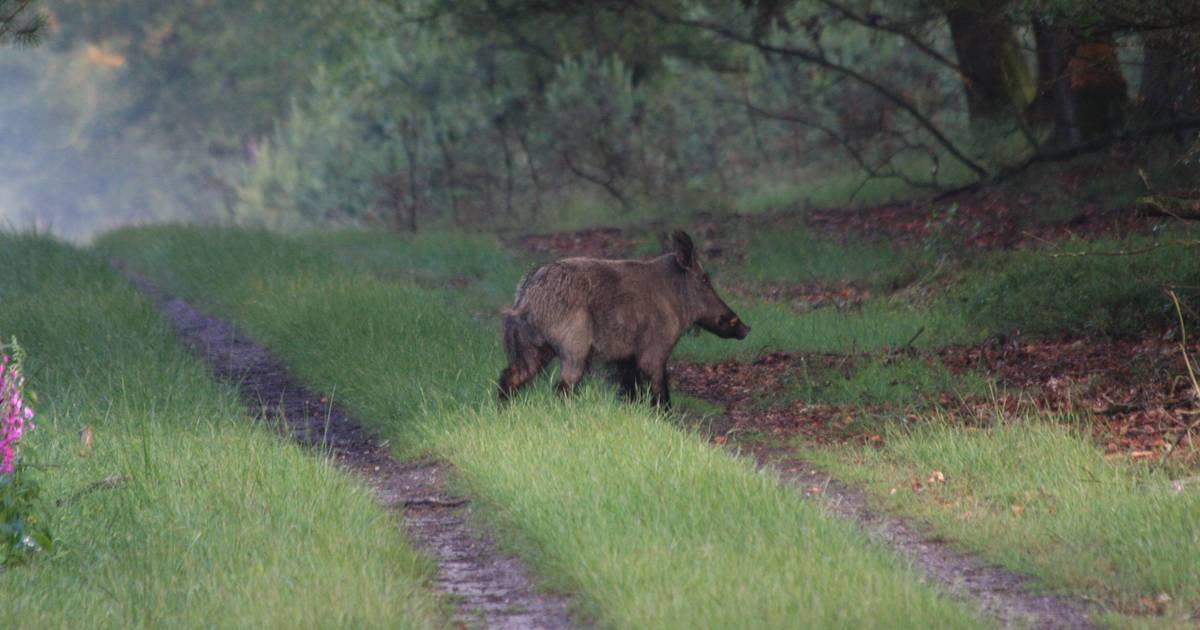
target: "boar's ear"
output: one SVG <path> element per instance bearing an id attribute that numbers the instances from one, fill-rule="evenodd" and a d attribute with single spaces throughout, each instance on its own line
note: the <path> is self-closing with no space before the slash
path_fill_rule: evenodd
<path id="1" fill-rule="evenodd" d="M 676 230 L 673 235 L 674 254 L 679 265 L 685 269 L 690 269 L 696 264 L 694 245 L 692 240 L 688 234 L 681 230 Z"/>

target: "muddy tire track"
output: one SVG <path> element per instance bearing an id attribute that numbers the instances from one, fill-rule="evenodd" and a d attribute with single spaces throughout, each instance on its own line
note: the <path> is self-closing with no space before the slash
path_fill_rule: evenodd
<path id="1" fill-rule="evenodd" d="M 437 561 L 438 567 L 434 587 L 453 602 L 452 623 L 460 626 L 506 629 L 562 629 L 574 627 L 566 597 L 535 590 L 527 569 L 515 557 L 499 552 L 491 535 L 470 522 L 470 507 L 467 499 L 452 495 L 447 488 L 448 465 L 437 461 L 399 462 L 344 411 L 292 380 L 282 363 L 227 322 L 200 312 L 185 301 L 166 292 L 114 260 L 113 266 L 153 302 L 177 331 L 187 347 L 204 360 L 215 376 L 236 386 L 250 415 L 262 418 L 304 446 L 330 453 L 340 467 L 351 472 L 370 487 L 378 503 L 399 514 L 409 538 Z"/>
<path id="2" fill-rule="evenodd" d="M 931 582 L 940 586 L 954 598 L 972 604 L 983 614 L 997 621 L 1006 628 L 1089 629 L 1098 627 L 1091 620 L 1088 603 L 1081 599 L 1035 592 L 1035 582 L 1030 577 L 989 564 L 971 555 L 954 550 L 943 540 L 931 538 L 907 520 L 887 515 L 870 508 L 865 494 L 836 480 L 806 461 L 790 456 L 786 452 L 763 450 L 754 454 L 759 466 L 773 468 L 783 481 L 805 496 L 819 500 L 833 513 L 859 524 L 872 540 L 886 545 L 908 561 Z"/>

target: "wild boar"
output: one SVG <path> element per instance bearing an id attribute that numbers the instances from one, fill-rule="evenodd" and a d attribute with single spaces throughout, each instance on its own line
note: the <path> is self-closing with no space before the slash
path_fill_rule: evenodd
<path id="1" fill-rule="evenodd" d="M 568 258 L 544 265 L 526 274 L 519 284 L 512 308 L 503 312 L 503 340 L 509 363 L 499 376 L 499 398 L 502 403 L 538 374 L 557 356 L 561 361 L 558 391 L 568 395 L 578 384 L 592 359 L 616 365 L 622 392 L 632 398 L 647 380 L 653 405 L 670 406 L 666 362 L 682 333 L 694 324 L 722 338 L 744 339 L 751 330 L 716 293 L 690 238 L 683 230 L 673 233 L 673 251 L 651 260 L 607 260 L 588 258 Z"/>

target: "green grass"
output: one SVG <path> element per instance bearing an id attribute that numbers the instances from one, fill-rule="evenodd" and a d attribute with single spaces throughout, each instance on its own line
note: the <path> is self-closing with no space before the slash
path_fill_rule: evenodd
<path id="1" fill-rule="evenodd" d="M 961 314 L 951 305 L 939 304 L 923 309 L 894 300 L 872 300 L 855 309 L 822 308 L 800 314 L 787 304 L 755 299 L 745 300 L 729 299 L 730 305 L 753 330 L 743 341 L 724 340 L 705 333 L 683 337 L 674 356 L 700 361 L 709 361 L 733 358 L 750 358 L 764 351 L 821 352 L 855 353 L 905 347 L 911 340 L 914 348 L 936 347 L 950 343 L 968 342 L 978 338 L 979 334 L 969 330 Z"/>
<path id="2" fill-rule="evenodd" d="M 181 290 L 202 290 L 207 284 L 260 279 L 256 274 L 263 268 L 273 269 L 273 277 L 310 275 L 338 269 L 357 276 L 369 276 L 385 281 L 395 280 L 430 288 L 455 287 L 470 298 L 470 307 L 493 310 L 507 305 L 518 281 L 529 266 L 512 258 L 494 236 L 456 232 L 426 232 L 402 235 L 346 229 L 300 232 L 288 241 L 264 230 L 183 227 L 169 225 L 107 234 L 97 247 L 105 256 L 137 249 L 136 260 Z M 213 240 L 221 242 L 221 256 L 214 256 L 207 250 Z"/>
<path id="3" fill-rule="evenodd" d="M 312 247 L 322 251 L 329 251 L 340 267 L 366 271 L 382 279 L 408 278 L 425 287 L 453 287 L 476 299 L 478 307 L 495 309 L 496 305 L 510 302 L 516 285 L 522 275 L 530 266 L 514 259 L 497 239 L 488 235 L 460 232 L 427 232 L 398 236 L 386 233 L 349 230 L 307 234 L 302 237 Z"/>
<path id="4" fill-rule="evenodd" d="M 956 396 L 979 396 L 988 393 L 988 380 L 977 374 L 954 375 L 936 358 L 868 356 L 858 359 L 848 359 L 843 366 L 801 366 L 792 373 L 782 399 L 845 405 L 890 405 L 903 409 L 913 406 L 925 406 L 942 393 Z"/>
<path id="5" fill-rule="evenodd" d="M 1060 424 L 1037 420 L 1003 422 L 985 430 L 967 430 L 936 421 L 886 436 L 884 448 L 853 448 L 842 451 L 813 451 L 809 454 L 843 479 L 870 487 L 874 497 L 890 509 L 927 521 L 941 534 L 1001 565 L 1039 577 L 1047 586 L 1086 595 L 1121 613 L 1138 612 L 1140 598 L 1166 594 L 1173 599 L 1169 617 L 1177 620 L 1200 607 L 1200 524 L 1195 517 L 1200 511 L 1200 487 L 1193 482 L 1176 491 L 1169 474 L 1162 469 L 1110 460 L 1086 437 Z M 945 476 L 945 484 L 926 482 L 935 470 Z M 921 482 L 920 491 L 914 491 L 914 481 Z"/>
<path id="6" fill-rule="evenodd" d="M 170 227 L 113 233 L 99 245 L 108 254 L 120 255 L 179 293 L 196 297 L 234 319 L 259 341 L 279 352 L 297 376 L 351 407 L 364 422 L 401 446 L 419 447 L 411 425 L 424 411 L 488 396 L 503 364 L 497 319 L 479 315 L 480 297 L 419 286 L 414 277 L 453 277 L 446 258 L 422 268 L 404 267 L 426 256 L 402 258 L 413 237 L 315 233 L 284 237 L 266 232 Z M 480 270 L 480 286 L 506 286 L 505 271 L 520 268 L 512 263 L 497 259 L 489 270 Z M 425 249 L 456 255 L 454 245 Z M 498 277 L 488 275 L 499 269 Z"/>
<path id="7" fill-rule="evenodd" d="M 892 291 L 913 282 L 929 264 L 929 257 L 918 247 L 901 248 L 877 242 L 851 241 L 839 243 L 815 235 L 805 226 L 794 226 L 789 228 L 757 230 L 751 234 L 742 267 L 734 272 L 742 279 L 759 282 L 783 282 L 800 284 L 817 283 L 855 283 L 882 291 Z"/>
<path id="8" fill-rule="evenodd" d="M 451 460 L 469 494 L 484 498 L 487 515 L 516 532 L 510 543 L 566 587 L 586 594 L 587 611 L 605 626 L 651 628 L 740 627 L 970 627 L 980 623 L 959 607 L 934 595 L 890 555 L 866 542 L 864 535 L 765 475 L 757 474 L 748 461 L 734 459 L 635 407 L 620 405 L 594 390 L 568 405 L 536 396 L 502 413 L 486 408 L 436 419 L 428 429 L 437 450 Z"/>
<path id="9" fill-rule="evenodd" d="M 247 244 L 217 231 L 125 231 L 105 241 L 103 247 L 228 315 L 278 352 L 303 380 L 337 397 L 405 452 L 423 448 L 452 462 L 464 487 L 486 518 L 502 526 L 502 541 L 520 551 L 552 584 L 576 592 L 585 613 L 603 626 L 634 627 L 742 626 L 747 627 L 876 625 L 969 626 L 978 623 L 963 608 L 936 595 L 889 554 L 744 463 L 706 445 L 701 437 L 673 428 L 641 406 L 619 405 L 612 387 L 599 386 L 564 405 L 539 386 L 505 412 L 495 409 L 493 382 L 503 362 L 495 320 L 475 318 L 454 293 L 417 286 L 405 278 L 383 279 L 339 264 L 317 269 L 291 263 L 285 249 L 320 256 L 309 237 L 253 236 L 264 258 L 235 250 Z M 374 245 L 395 248 L 404 239 Z"/>
<path id="10" fill-rule="evenodd" d="M 929 196 L 929 188 L 911 185 L 898 177 L 867 177 L 860 169 L 847 170 L 845 160 L 835 164 L 811 169 L 798 175 L 793 172 L 778 173 L 762 177 L 735 195 L 733 205 L 738 212 L 750 214 L 786 211 L 814 208 L 854 210 Z M 965 138 L 958 138 L 959 146 L 976 144 L 976 159 L 984 162 L 1009 161 L 1025 152 L 1024 142 L 1017 138 L 996 139 L 992 142 L 979 143 Z M 916 182 L 929 182 L 936 164 L 927 156 L 910 154 L 897 156 L 890 165 L 895 171 Z M 975 181 L 976 175 L 949 154 L 942 153 L 936 162 L 937 182 L 947 188 Z"/>
<path id="11" fill-rule="evenodd" d="M 371 502 L 365 491 L 321 459 L 288 444 L 242 417 L 234 392 L 212 383 L 206 370 L 182 350 L 154 309 L 112 274 L 102 261 L 41 237 L 0 235 L 0 336 L 16 335 L 28 352 L 29 385 L 39 394 L 38 429 L 27 436 L 30 460 L 46 466 L 40 473 L 57 549 L 28 566 L 0 573 L 0 590 L 5 628 L 106 627 L 428 627 L 437 625 L 438 605 L 426 588 L 432 566 L 408 548 L 391 517 Z M 79 430 L 91 426 L 95 446 L 86 457 L 80 455 Z M 70 499 L 94 482 L 118 477 L 117 487 L 93 489 Z"/>
<path id="12" fill-rule="evenodd" d="M 747 214 L 776 213 L 810 208 L 851 210 L 871 207 L 887 203 L 911 199 L 926 194 L 925 190 L 911 186 L 896 178 L 878 178 L 868 179 L 860 172 L 839 171 L 832 173 L 803 175 L 799 181 L 766 181 L 735 196 L 733 206 L 737 211 Z"/>

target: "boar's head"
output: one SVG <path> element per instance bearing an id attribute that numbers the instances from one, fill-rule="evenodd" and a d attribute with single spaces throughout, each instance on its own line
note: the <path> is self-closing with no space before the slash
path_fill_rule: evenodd
<path id="1" fill-rule="evenodd" d="M 722 338 L 744 339 L 750 330 L 717 294 L 712 284 L 709 274 L 703 269 L 691 238 L 684 231 L 676 230 L 673 235 L 674 256 L 677 270 L 682 276 L 679 286 L 681 295 L 683 310 L 694 324 Z"/>

